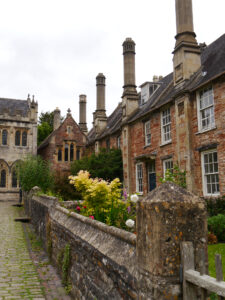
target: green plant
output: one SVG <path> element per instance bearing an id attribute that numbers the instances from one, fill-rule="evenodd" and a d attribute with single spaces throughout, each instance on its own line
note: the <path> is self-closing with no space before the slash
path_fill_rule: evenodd
<path id="1" fill-rule="evenodd" d="M 115 178 L 119 178 L 122 183 L 123 179 L 123 171 L 122 154 L 120 149 L 111 149 L 107 151 L 106 149 L 101 149 L 98 155 L 93 154 L 88 157 L 88 156 L 83 157 L 81 160 L 77 160 L 72 163 L 71 168 L 71 173 L 72 175 L 76 175 L 80 170 L 86 170 L 90 173 L 93 178 L 101 178 L 105 180 L 109 180 L 111 181 Z"/>
<path id="2" fill-rule="evenodd" d="M 174 165 L 173 169 L 167 169 L 164 178 L 160 178 L 160 180 L 162 183 L 165 182 L 172 182 L 184 188 L 186 188 L 186 171 L 181 171 L 177 163 L 176 165 Z"/>
<path id="3" fill-rule="evenodd" d="M 21 186 L 24 191 L 30 191 L 34 186 L 38 186 L 39 187 L 45 192 L 53 187 L 53 174 L 50 169 L 50 165 L 39 156 L 32 156 L 28 155 L 23 161 L 18 162 L 16 170 Z"/>
<path id="4" fill-rule="evenodd" d="M 205 200 L 207 205 L 207 209 L 208 215 L 211 217 L 220 214 L 225 214 L 225 195 L 221 196 L 223 197 L 213 198 L 206 198 Z"/>
<path id="5" fill-rule="evenodd" d="M 62 281 L 65 286 L 69 285 L 68 284 L 68 274 L 70 263 L 70 244 L 66 244 L 64 251 L 62 266 Z"/>
<path id="6" fill-rule="evenodd" d="M 208 227 L 209 231 L 215 234 L 216 235 L 219 242 L 224 242 L 225 240 L 225 215 L 219 214 L 216 216 L 215 216 L 208 218 Z"/>

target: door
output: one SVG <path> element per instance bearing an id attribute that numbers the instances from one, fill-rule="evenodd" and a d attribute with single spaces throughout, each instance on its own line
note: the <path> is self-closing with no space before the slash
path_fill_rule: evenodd
<path id="1" fill-rule="evenodd" d="M 149 192 L 156 188 L 156 179 L 155 164 L 155 160 L 151 160 L 149 164 L 148 165 L 148 190 Z"/>

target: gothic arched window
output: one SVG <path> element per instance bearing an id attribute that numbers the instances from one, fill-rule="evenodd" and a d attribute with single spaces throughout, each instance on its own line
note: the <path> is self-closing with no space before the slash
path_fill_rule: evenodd
<path id="1" fill-rule="evenodd" d="M 80 152 L 79 148 L 76 152 L 76 160 L 79 160 L 80 158 Z"/>
<path id="2" fill-rule="evenodd" d="M 15 170 L 13 170 L 12 175 L 12 187 L 16 188 L 17 186 L 17 175 Z"/>
<path id="3" fill-rule="evenodd" d="M 20 146 L 20 131 L 16 131 L 15 138 L 15 144 L 16 146 Z"/>
<path id="4" fill-rule="evenodd" d="M 3 130 L 2 133 L 2 145 L 7 145 L 7 137 L 8 133 L 7 130 Z"/>
<path id="5" fill-rule="evenodd" d="M 25 130 L 22 134 L 22 146 L 27 146 L 27 133 Z"/>
<path id="6" fill-rule="evenodd" d="M 58 149 L 58 161 L 62 161 L 62 150 L 60 149 Z"/>
<path id="7" fill-rule="evenodd" d="M 70 146 L 70 161 L 73 161 L 74 153 L 74 146 L 72 143 Z"/>
<path id="8" fill-rule="evenodd" d="M 2 169 L 4 170 L 2 170 L 0 176 L 1 174 L 0 179 L 0 187 L 6 187 L 6 170 Z"/>
<path id="9" fill-rule="evenodd" d="M 68 144 L 65 144 L 65 161 L 68 161 L 69 152 L 69 148 Z"/>

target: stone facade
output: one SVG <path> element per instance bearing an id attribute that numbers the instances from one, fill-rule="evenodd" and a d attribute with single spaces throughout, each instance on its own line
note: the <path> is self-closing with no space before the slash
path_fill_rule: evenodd
<path id="1" fill-rule="evenodd" d="M 34 99 L 31 101 L 29 95 L 27 100 L 20 100 L 0 98 L 0 200 L 14 200 L 18 199 L 19 183 L 16 177 L 15 168 L 17 162 L 22 159 L 28 154 L 36 155 L 37 151 L 37 118 L 38 106 Z"/>
<path id="2" fill-rule="evenodd" d="M 60 124 L 57 120 L 60 116 L 57 108 L 57 115 L 55 125 L 56 123 L 55 129 L 41 144 L 38 148 L 38 154 L 42 156 L 46 160 L 50 162 L 53 168 L 63 174 L 67 174 L 70 170 L 70 166 L 71 162 L 75 160 L 79 160 L 84 154 L 86 142 L 87 140 L 86 135 L 82 132 L 80 128 L 73 118 L 69 109 L 66 117 L 64 121 Z"/>
<path id="3" fill-rule="evenodd" d="M 120 147 L 123 154 L 124 185 L 130 193 L 138 192 L 144 195 L 160 184 L 160 178 L 164 178 L 166 169 L 172 169 L 177 164 L 182 171 L 186 171 L 186 181 L 188 190 L 202 196 L 209 197 L 213 196 L 217 197 L 225 194 L 225 162 L 224 158 L 225 148 L 225 63 L 224 58 L 225 34 L 208 46 L 197 43 L 194 32 L 191 0 L 176 0 L 176 9 L 177 31 L 174 53 L 174 71 L 166 76 L 154 76 L 153 81 L 144 83 L 140 86 L 141 90 L 137 95 L 135 81 L 135 42 L 128 37 L 123 44 L 124 66 L 124 81 L 122 101 L 108 118 L 104 130 L 100 131 L 93 127 L 88 134 L 88 148 L 96 151 L 101 147 Z"/>

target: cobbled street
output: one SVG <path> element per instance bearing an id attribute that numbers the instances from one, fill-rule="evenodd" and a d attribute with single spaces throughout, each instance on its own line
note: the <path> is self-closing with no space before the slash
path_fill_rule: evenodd
<path id="1" fill-rule="evenodd" d="M 0 299 L 21 299 L 44 300 L 44 299 L 63 300 L 71 299 L 66 293 L 54 268 L 49 264 L 47 256 L 42 249 L 38 249 L 38 251 L 28 250 L 26 237 L 28 234 L 24 234 L 23 224 L 20 222 L 15 222 L 14 219 L 19 216 L 19 212 L 20 208 L 12 206 L 13 202 L 0 202 Z"/>

